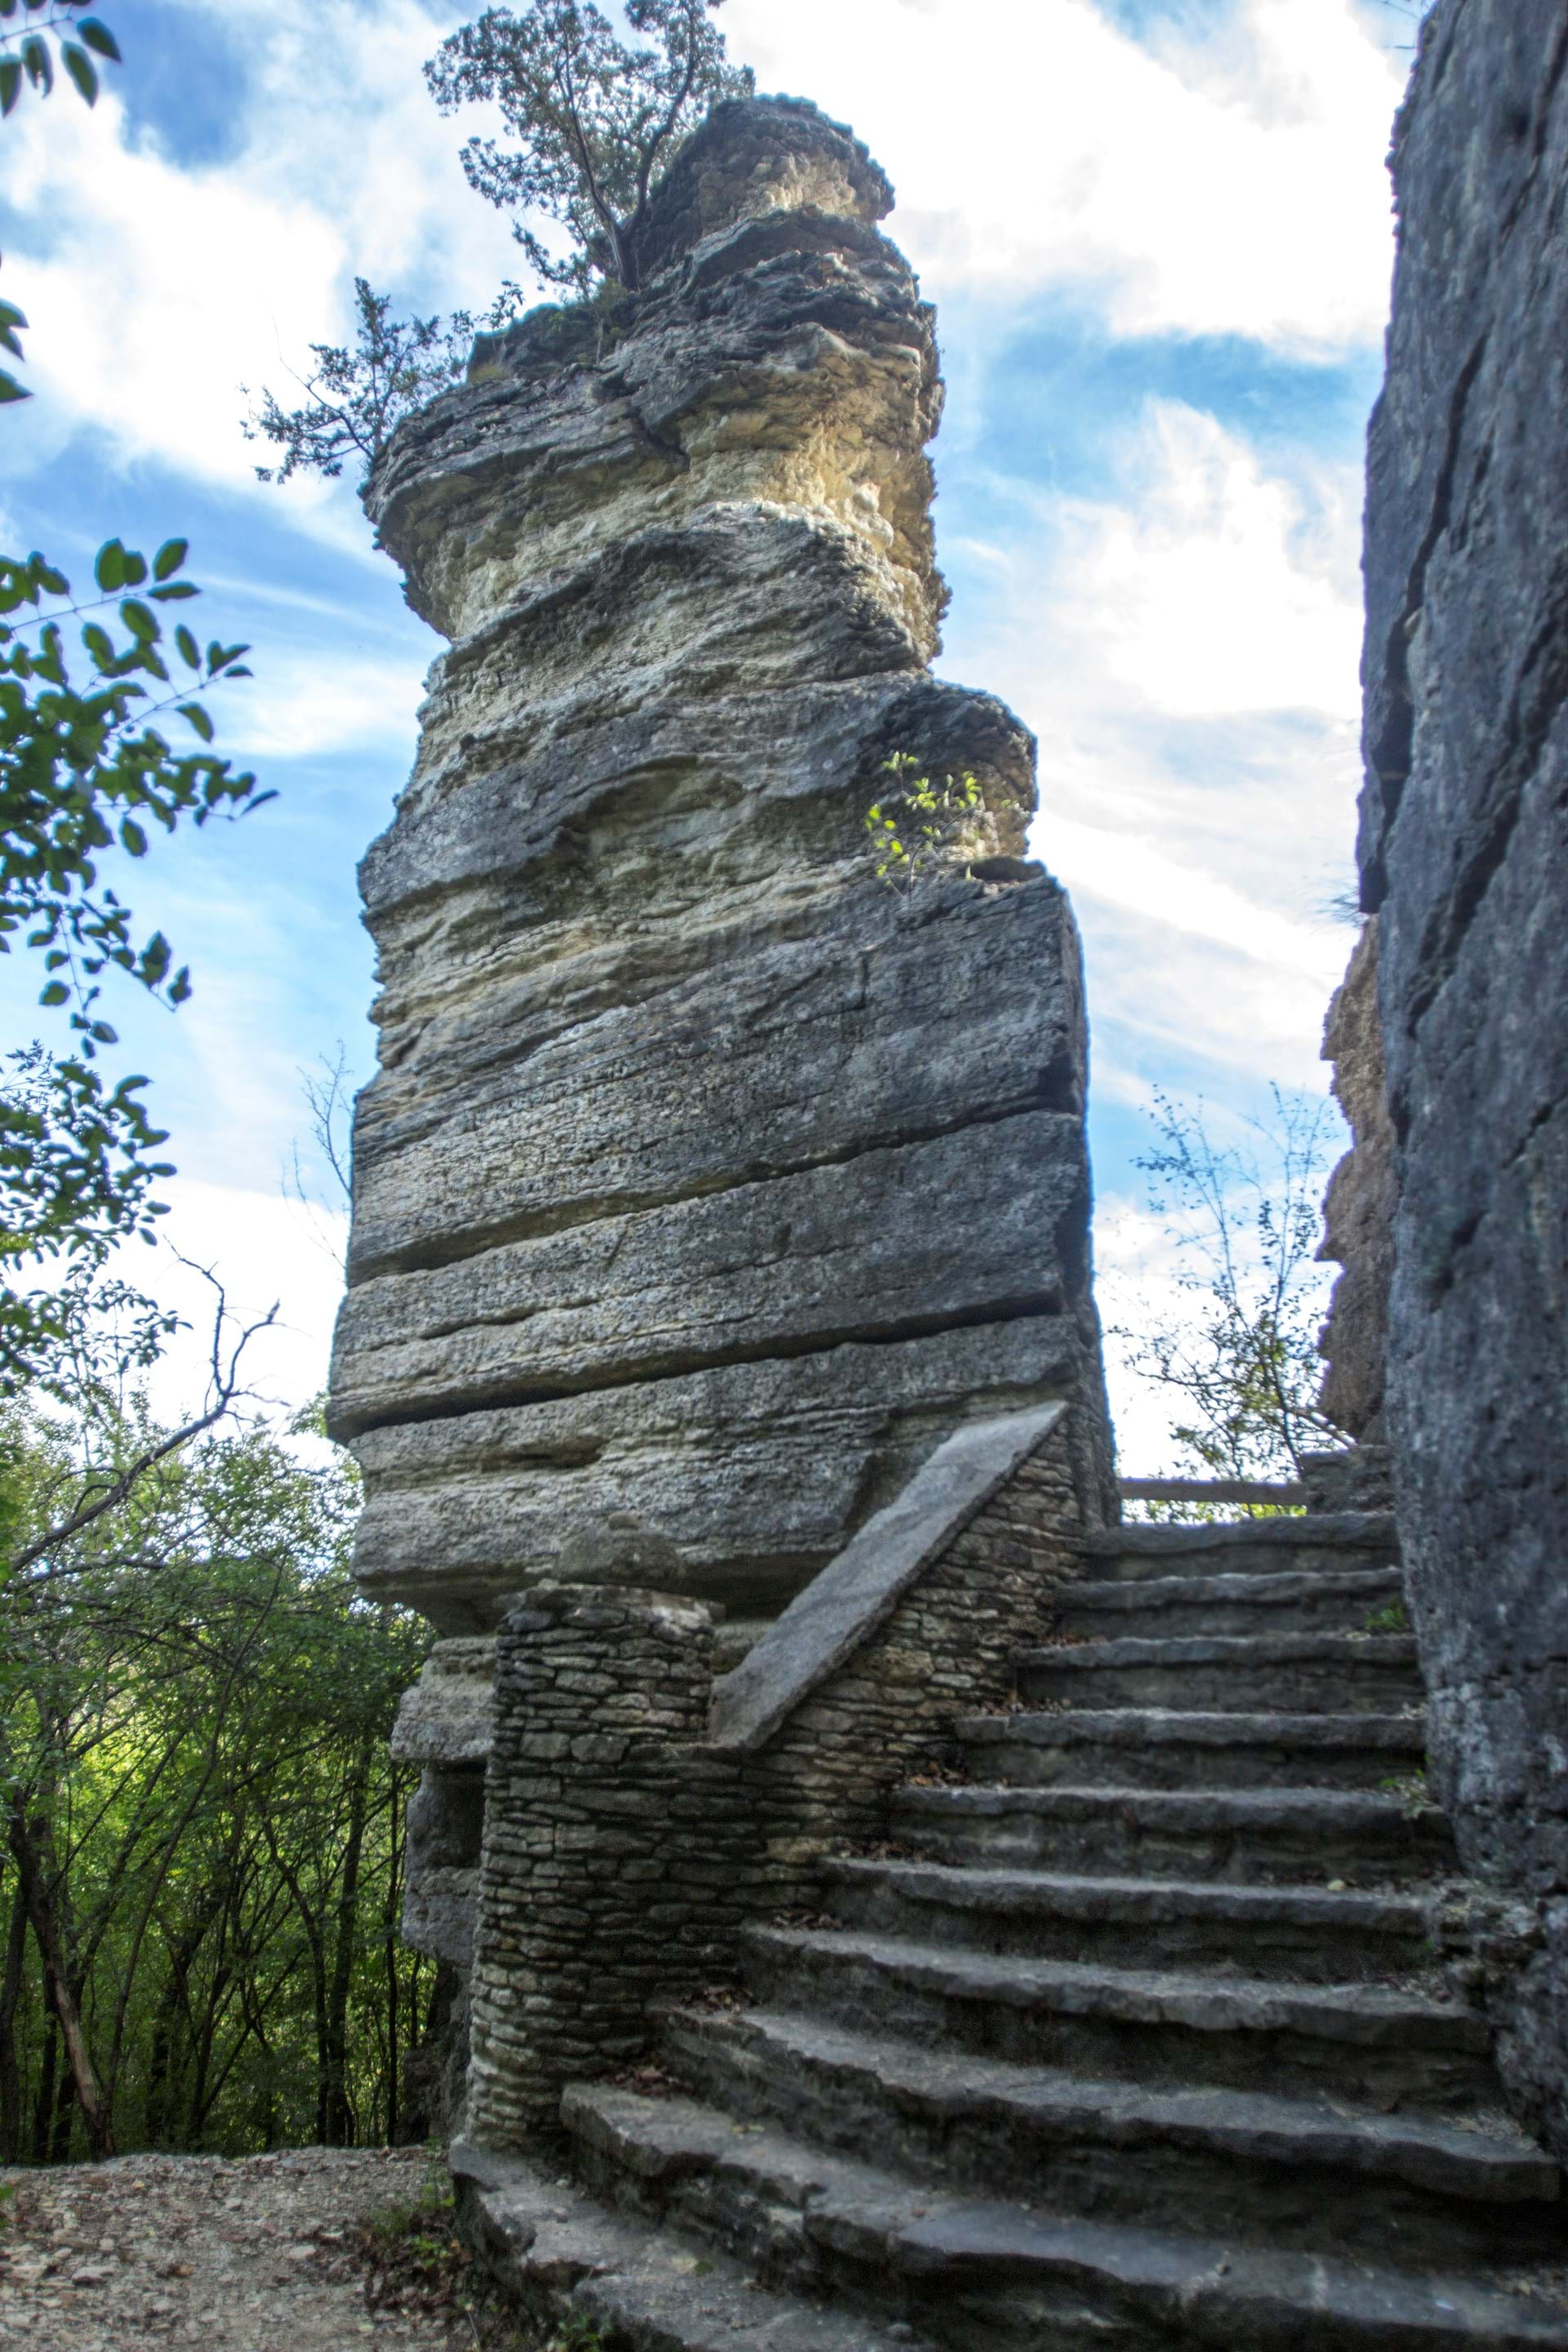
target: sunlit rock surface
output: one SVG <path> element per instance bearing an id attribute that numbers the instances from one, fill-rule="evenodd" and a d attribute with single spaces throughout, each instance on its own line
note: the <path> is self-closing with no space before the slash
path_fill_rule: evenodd
<path id="1" fill-rule="evenodd" d="M 676 1546 L 685 1589 L 752 1614 L 774 1610 L 811 1578 L 963 1417 L 1072 1396 L 1083 1504 L 1092 1521 L 1108 1507 L 1109 1444 L 1089 1281 L 1085 1024 L 1078 939 L 1065 894 L 1022 850 L 1035 796 L 1033 739 L 1002 704 L 931 677 L 944 591 L 933 562 L 927 455 L 942 404 L 931 316 L 903 258 L 876 228 L 891 192 L 857 142 L 805 105 L 773 100 L 718 109 L 661 188 L 645 250 L 647 292 L 605 318 L 546 310 L 478 345 L 469 380 L 402 428 L 374 475 L 367 502 L 417 609 L 453 641 L 432 672 L 415 774 L 362 875 L 379 958 L 381 1072 L 359 1105 L 350 1282 L 331 1373 L 333 1428 L 353 1441 L 368 1479 L 358 1570 L 369 1591 L 413 1602 L 450 1635 L 493 1627 L 503 1595 L 552 1572 L 560 1550 L 614 1515 Z M 973 773 L 984 798 L 960 851 L 907 896 L 879 881 L 862 820 L 899 752 L 936 781 Z"/>

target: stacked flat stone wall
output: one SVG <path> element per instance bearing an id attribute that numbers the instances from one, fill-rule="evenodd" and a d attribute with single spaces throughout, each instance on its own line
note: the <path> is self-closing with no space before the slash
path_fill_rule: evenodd
<path id="1" fill-rule="evenodd" d="M 1060 1424 L 954 1538 L 854 1654 L 806 1696 L 758 1754 L 726 1751 L 707 1736 L 715 1620 L 710 1607 L 655 1594 L 581 1586 L 535 1591 L 505 1619 L 498 1642 L 495 1747 L 489 1765 L 473 1990 L 473 2036 L 465 2136 L 492 2150 L 535 2146 L 552 2132 L 563 2084 L 630 2068 L 647 2048 L 655 2010 L 729 1978 L 745 1923 L 810 1905 L 821 1856 L 884 1836 L 889 1791 L 912 1776 L 946 1764 L 959 1717 L 1005 1705 L 1014 1693 L 1014 1656 L 1046 1628 L 1059 1582 L 1078 1571 L 1081 1517 L 1070 1428 Z"/>

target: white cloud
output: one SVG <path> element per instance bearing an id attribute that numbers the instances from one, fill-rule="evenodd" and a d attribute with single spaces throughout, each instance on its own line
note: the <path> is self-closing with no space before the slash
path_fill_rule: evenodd
<path id="1" fill-rule="evenodd" d="M 993 502 L 1016 518 L 1007 544 L 988 546 L 958 668 L 1009 700 L 1040 737 L 1040 813 L 1033 831 L 1034 850 L 1073 892 L 1088 942 L 1091 1014 L 1153 1053 L 1173 1052 L 1303 1087 L 1321 1086 L 1317 1050 L 1324 1007 L 1346 960 L 1348 934 L 1326 909 L 1349 865 L 1359 767 L 1355 744 L 1360 625 L 1353 479 L 1344 471 L 1297 467 L 1292 482 L 1268 473 L 1256 451 L 1206 415 L 1154 402 L 1119 453 L 1120 478 L 1107 498 L 1044 499 L 1027 485 L 992 483 Z M 1101 1054 L 1096 1089 L 1136 1092 L 1142 1082 Z"/>
<path id="2" fill-rule="evenodd" d="M 1062 287 L 1104 290 L 1117 332 L 1243 333 L 1301 348 L 1339 347 L 1375 336 L 1385 314 L 1391 258 L 1384 152 L 1400 88 L 1399 64 L 1369 37 L 1350 0 L 1244 0 L 1234 32 L 1149 52 L 1119 32 L 1085 0 L 730 0 L 731 47 L 757 67 L 761 87 L 805 90 L 853 126 L 889 170 L 900 198 L 894 231 L 938 294 L 1029 294 Z"/>
<path id="3" fill-rule="evenodd" d="M 1053 501 L 1049 522 L 1061 545 L 1056 566 L 1071 586 L 1054 614 L 1060 654 L 1073 667 L 1088 657 L 1126 691 L 1173 718 L 1305 709 L 1348 720 L 1357 710 L 1361 623 L 1357 559 L 1359 486 L 1321 478 L 1312 509 L 1292 487 L 1266 474 L 1258 455 L 1211 416 L 1177 403 L 1152 402 L 1131 467 L 1132 499 L 1115 507 L 1067 499 Z"/>
<path id="4" fill-rule="evenodd" d="M 398 660 L 335 652 L 330 665 L 301 647 L 292 652 L 268 656 L 266 689 L 250 708 L 235 703 L 226 717 L 226 743 L 239 758 L 321 757 L 344 750 L 395 749 L 406 768 L 428 658 L 421 653 Z"/>
<path id="5" fill-rule="evenodd" d="M 229 1344 L 247 1325 L 258 1325 L 275 1308 L 275 1319 L 247 1346 L 242 1368 L 249 1405 L 268 1412 L 296 1410 L 325 1386 L 332 1328 L 341 1294 L 347 1218 L 321 1209 L 309 1212 L 282 1195 L 176 1179 L 161 1190 L 171 1209 L 163 1226 L 167 1240 L 154 1251 L 126 1250 L 121 1269 L 126 1279 L 184 1318 L 148 1384 L 155 1410 L 168 1422 L 183 1420 L 199 1407 L 209 1383 L 216 1295 L 198 1269 L 209 1269 L 223 1286 L 231 1322 L 226 1328 Z"/>
<path id="6" fill-rule="evenodd" d="M 240 436 L 241 383 L 289 391 L 284 362 L 303 364 L 310 344 L 346 334 L 354 272 L 408 296 L 439 288 L 430 308 L 487 299 L 518 257 L 504 222 L 468 190 L 456 156 L 460 135 L 432 106 L 418 71 L 440 29 L 414 0 L 389 0 L 370 12 L 346 0 L 278 0 L 275 5 L 226 12 L 247 26 L 237 152 L 230 160 L 183 169 L 149 140 L 130 141 L 123 107 L 110 88 L 91 112 L 63 99 L 18 110 L 0 151 L 0 188 L 16 218 L 6 278 L 32 321 L 28 378 L 39 398 L 32 454 L 42 457 L 68 419 L 85 419 L 112 433 L 129 456 L 156 455 L 185 472 L 244 485 L 258 454 Z M 306 490 L 300 512 L 326 494 Z"/>

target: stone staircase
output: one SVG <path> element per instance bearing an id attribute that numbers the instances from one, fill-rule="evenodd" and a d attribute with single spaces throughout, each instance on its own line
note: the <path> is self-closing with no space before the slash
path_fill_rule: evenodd
<path id="1" fill-rule="evenodd" d="M 1568 2247 L 1557 2168 L 1503 2113 L 1485 2021 L 1442 1981 L 1431 1940 L 1431 1904 L 1457 1864 L 1422 1777 L 1421 1691 L 1390 1519 L 1351 1515 L 1121 1528 L 1098 1538 L 1048 1643 L 1019 1657 L 1016 1710 L 956 1727 L 963 1775 L 938 1773 L 896 1797 L 888 1848 L 826 1864 L 818 1912 L 750 1931 L 742 1990 L 669 2015 L 657 2064 L 628 2083 L 574 2085 L 562 2103 L 579 2190 L 490 2160 L 469 2159 L 491 2239 L 526 2294 L 563 2293 L 606 2345 L 702 2352 L 742 2341 L 755 2352 L 1072 2352 L 1230 2346 L 1241 2352 L 1433 2352 L 1457 2346 L 1568 2351 Z"/>

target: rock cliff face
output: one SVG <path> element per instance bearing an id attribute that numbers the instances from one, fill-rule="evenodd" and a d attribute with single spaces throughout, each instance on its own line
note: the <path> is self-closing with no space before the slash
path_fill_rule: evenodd
<path id="1" fill-rule="evenodd" d="M 1368 509 L 1367 765 L 1361 841 L 1365 905 L 1379 910 L 1380 994 L 1400 1193 L 1391 1312 L 1388 1415 L 1415 1613 L 1431 1691 L 1435 1755 L 1469 1867 L 1530 1899 L 1533 1949 L 1512 1988 L 1505 2056 L 1515 2092 L 1568 2147 L 1568 13 L 1563 0 L 1442 0 L 1427 22 L 1394 152 L 1401 228 L 1387 385 L 1372 428 Z"/>
<path id="2" fill-rule="evenodd" d="M 1321 1407 L 1335 1423 L 1364 1445 L 1383 1441 L 1388 1310 L 1397 1195 L 1382 1034 L 1377 1006 L 1377 925 L 1374 918 L 1365 924 L 1326 1020 L 1321 1055 L 1333 1065 L 1332 1090 L 1351 1130 L 1353 1143 L 1331 1174 L 1324 1202 L 1325 1237 L 1318 1256 L 1342 1266 L 1319 1345 L 1329 1364 L 1320 1395 Z"/>
<path id="3" fill-rule="evenodd" d="M 453 642 L 432 673 L 415 775 L 362 875 L 379 958 L 381 1070 L 358 1108 L 350 1286 L 334 1353 L 331 1415 L 367 1474 L 358 1570 L 369 1592 L 416 1605 L 450 1638 L 493 1629 L 506 1594 L 553 1574 L 574 1546 L 657 1545 L 661 1582 L 753 1618 L 776 1612 L 966 1414 L 1072 1396 L 1083 1508 L 1092 1522 L 1114 1507 L 1089 1260 L 1085 1029 L 1078 940 L 1065 894 L 1020 853 L 1035 795 L 1032 738 L 1000 703 L 931 678 L 943 590 L 932 561 L 927 446 L 941 410 L 932 322 L 906 263 L 875 227 L 891 193 L 861 146 L 807 106 L 775 100 L 718 109 L 663 184 L 644 253 L 646 291 L 605 320 L 547 310 L 478 347 L 470 380 L 399 430 L 366 495 L 415 607 Z M 898 753 L 935 780 L 973 774 L 983 802 L 944 871 L 905 896 L 878 881 L 862 822 Z"/>

